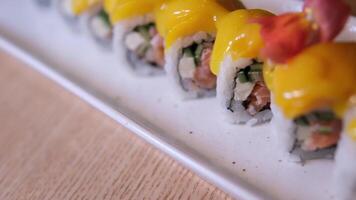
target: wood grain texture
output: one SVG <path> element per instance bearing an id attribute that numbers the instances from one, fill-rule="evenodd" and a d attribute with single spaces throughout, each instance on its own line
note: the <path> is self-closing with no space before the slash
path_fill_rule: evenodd
<path id="1" fill-rule="evenodd" d="M 151 146 L 117 123 L 49 80 L 27 67 L 21 62 L 0 50 L 0 186 L 0 199 L 6 200 L 19 199 L 126 199 L 229 199 L 229 197 L 218 189 L 202 180 L 170 158 Z"/>

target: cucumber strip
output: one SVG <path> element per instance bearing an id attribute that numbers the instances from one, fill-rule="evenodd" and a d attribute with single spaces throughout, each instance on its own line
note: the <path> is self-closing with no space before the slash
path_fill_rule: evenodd
<path id="1" fill-rule="evenodd" d="M 245 73 L 242 71 L 240 71 L 237 76 L 238 79 L 240 83 L 245 83 L 249 82 L 249 80 Z"/>
<path id="2" fill-rule="evenodd" d="M 153 23 L 148 23 L 150 24 L 143 25 L 141 25 L 147 29 L 147 30 L 148 32 L 150 28 L 156 25 Z"/>
<path id="3" fill-rule="evenodd" d="M 252 83 L 253 82 L 263 81 L 262 73 L 260 72 L 254 71 L 250 71 L 248 74 L 249 79 Z"/>
<path id="4" fill-rule="evenodd" d="M 141 26 L 139 27 L 138 28 L 138 32 L 144 37 L 146 41 L 150 41 L 150 37 L 149 30 L 146 26 Z"/>
<path id="5" fill-rule="evenodd" d="M 105 11 L 103 8 L 102 10 L 100 10 L 99 14 L 98 12 L 98 17 L 102 19 L 108 27 L 111 27 L 111 25 L 110 21 L 109 16 Z"/>
<path id="6" fill-rule="evenodd" d="M 148 43 L 143 43 L 145 44 L 141 44 L 138 48 L 137 51 L 137 55 L 140 57 L 144 57 L 146 53 L 150 47 L 150 44 Z"/>
<path id="7" fill-rule="evenodd" d="M 261 72 L 263 67 L 262 63 L 256 63 L 251 65 L 250 66 L 250 71 L 257 72 Z"/>
<path id="8" fill-rule="evenodd" d="M 186 48 L 184 48 L 183 51 L 183 55 L 187 57 L 195 57 L 193 55 L 193 51 L 188 47 Z"/>
<path id="9" fill-rule="evenodd" d="M 319 112 L 315 113 L 315 114 L 317 118 L 318 119 L 324 121 L 331 121 L 335 119 L 335 115 L 331 112 Z"/>
<path id="10" fill-rule="evenodd" d="M 332 128 L 330 127 L 322 126 L 318 128 L 318 132 L 321 134 L 330 134 L 332 132 Z"/>
<path id="11" fill-rule="evenodd" d="M 200 44 L 198 45 L 197 46 L 195 50 L 194 55 L 194 56 L 196 64 L 200 63 L 201 56 L 203 51 L 203 46 L 204 45 Z"/>
<path id="12" fill-rule="evenodd" d="M 302 126 L 309 126 L 310 125 L 307 118 L 303 116 L 304 117 L 300 117 L 294 120 L 295 124 Z"/>

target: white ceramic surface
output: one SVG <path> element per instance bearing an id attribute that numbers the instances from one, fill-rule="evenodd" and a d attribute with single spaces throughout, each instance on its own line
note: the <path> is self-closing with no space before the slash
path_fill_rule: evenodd
<path id="1" fill-rule="evenodd" d="M 213 98 L 209 99 L 183 102 L 176 96 L 165 77 L 157 77 L 151 78 L 137 77 L 119 69 L 128 66 L 122 66 L 116 61 L 111 53 L 98 48 L 88 36 L 72 30 L 59 17 L 55 10 L 47 10 L 35 7 L 32 1 L 16 0 L 2 0 L 0 5 L 0 47 L 22 59 L 36 69 L 111 117 L 124 125 L 143 138 L 197 173 L 202 177 L 239 199 L 332 199 L 331 185 L 329 176 L 333 166 L 332 161 L 317 161 L 311 162 L 304 166 L 289 162 L 283 157 L 283 153 L 276 151 L 271 133 L 268 125 L 252 128 L 227 124 L 221 116 L 217 101 Z M 278 12 L 300 8 L 300 2 L 294 2 L 279 4 L 282 0 L 259 0 L 247 1 L 246 5 L 250 7 L 265 7 L 273 11 Z M 349 26 L 343 38 L 355 37 L 356 27 Z"/>

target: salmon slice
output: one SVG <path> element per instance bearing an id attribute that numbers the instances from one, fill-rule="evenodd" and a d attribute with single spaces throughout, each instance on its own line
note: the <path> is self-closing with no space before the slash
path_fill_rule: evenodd
<path id="1" fill-rule="evenodd" d="M 210 47 L 203 49 L 203 50 L 201 58 L 201 62 L 199 66 L 196 69 L 194 73 L 194 81 L 197 86 L 206 89 L 212 89 L 216 87 L 216 76 L 213 74 L 212 73 L 210 69 L 210 60 L 212 52 L 212 47 Z"/>
<path id="2" fill-rule="evenodd" d="M 337 119 L 332 121 L 326 122 L 316 122 L 311 125 L 311 126 L 316 127 L 316 128 L 321 126 L 324 127 L 330 128 L 331 132 L 327 134 L 317 130 L 312 133 L 311 137 L 308 138 L 304 143 L 302 147 L 305 150 L 311 151 L 315 151 L 319 149 L 324 149 L 336 145 L 340 138 L 342 126 L 342 121 Z"/>
<path id="3" fill-rule="evenodd" d="M 159 34 L 156 28 L 154 27 L 152 27 L 149 31 L 149 33 L 152 38 L 151 43 L 153 51 L 154 59 L 157 65 L 161 67 L 163 67 L 165 63 L 164 56 L 164 40 Z"/>
<path id="4" fill-rule="evenodd" d="M 270 92 L 264 83 L 260 82 L 257 82 L 253 90 L 247 100 L 249 103 L 247 107 L 247 111 L 250 115 L 254 116 L 255 115 L 264 108 L 270 103 Z"/>

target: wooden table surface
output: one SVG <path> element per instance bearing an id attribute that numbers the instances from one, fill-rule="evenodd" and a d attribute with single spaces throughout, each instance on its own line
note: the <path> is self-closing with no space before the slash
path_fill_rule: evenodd
<path id="1" fill-rule="evenodd" d="M 172 159 L 148 144 L 120 125 L 75 96 L 33 70 L 27 67 L 24 63 L 0 50 L 0 195 L 0 200 L 19 199 L 134 199 L 229 199 L 231 198 L 215 187 L 204 181 Z"/>

